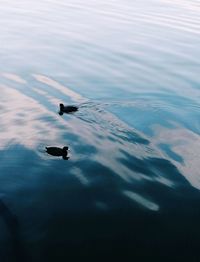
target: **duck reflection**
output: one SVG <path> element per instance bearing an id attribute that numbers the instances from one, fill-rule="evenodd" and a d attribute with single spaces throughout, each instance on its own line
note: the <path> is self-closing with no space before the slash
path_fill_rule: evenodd
<path id="1" fill-rule="evenodd" d="M 61 157 L 65 160 L 68 160 L 69 159 L 68 154 L 68 150 L 70 149 L 66 146 L 62 147 L 64 148 L 54 147 L 46 147 L 46 152 L 51 155 L 54 156 L 63 156 Z"/>
<path id="2" fill-rule="evenodd" d="M 60 105 L 60 109 L 59 114 L 62 115 L 64 114 L 62 113 L 69 113 L 67 114 L 72 113 L 78 111 L 78 107 L 76 106 L 63 106 L 65 105 L 61 103 Z"/>

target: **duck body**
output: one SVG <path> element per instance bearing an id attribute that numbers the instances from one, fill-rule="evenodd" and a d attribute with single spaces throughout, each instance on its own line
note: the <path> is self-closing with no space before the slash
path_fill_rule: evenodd
<path id="1" fill-rule="evenodd" d="M 51 155 L 54 156 L 62 156 L 64 160 L 65 159 L 69 159 L 69 157 L 67 157 L 68 153 L 68 147 L 58 148 L 60 147 L 46 147 L 46 152 Z"/>
<path id="2" fill-rule="evenodd" d="M 62 115 L 64 113 L 72 113 L 78 111 L 78 107 L 76 106 L 71 106 L 73 105 L 67 106 L 62 105 L 64 104 L 60 104 L 60 110 L 59 114 Z"/>

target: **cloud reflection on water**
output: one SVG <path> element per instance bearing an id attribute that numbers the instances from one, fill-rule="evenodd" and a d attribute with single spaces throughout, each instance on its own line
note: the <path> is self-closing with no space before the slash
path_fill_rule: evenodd
<path id="1" fill-rule="evenodd" d="M 159 183 L 167 187 L 172 188 L 176 185 L 177 180 L 175 174 L 177 171 L 169 161 L 166 161 L 160 157 L 160 152 L 153 143 L 149 141 L 147 137 L 127 125 L 113 114 L 105 110 L 103 105 L 92 102 L 73 91 L 63 85 L 48 77 L 40 75 L 34 75 L 36 82 L 24 87 L 13 85 L 12 81 L 19 82 L 18 80 L 23 78 L 7 74 L 2 75 L 10 82 L 1 85 L 3 95 L 1 105 L 4 109 L 4 115 L 1 115 L 3 129 L 1 131 L 1 146 L 2 150 L 6 150 L 13 145 L 20 144 L 36 152 L 41 159 L 48 159 L 44 153 L 43 148 L 48 145 L 58 146 L 69 145 L 70 147 L 72 156 L 69 162 L 68 173 L 75 177 L 83 186 L 94 185 L 101 175 L 104 180 L 111 179 L 111 174 L 115 176 L 115 181 L 121 181 L 121 186 L 127 192 L 131 192 L 127 197 L 131 198 L 152 210 L 158 211 L 159 209 L 154 208 L 156 204 L 151 204 L 133 191 L 136 185 L 152 183 Z M 80 103 L 84 102 L 79 112 L 71 116 L 66 116 L 60 117 L 56 110 L 58 106 L 60 92 L 63 96 L 63 101 L 69 100 Z M 169 169 L 173 170 L 174 176 L 170 176 L 164 171 Z M 37 80 L 44 85 L 44 90 L 37 86 Z M 45 91 L 47 84 L 49 92 Z M 49 160 L 48 165 L 54 164 Z M 100 172 L 95 172 L 98 168 Z M 59 94 L 58 98 L 55 94 Z M 108 176 L 104 176 L 107 172 Z"/>
<path id="2" fill-rule="evenodd" d="M 183 161 L 178 161 L 172 157 L 168 154 L 167 156 L 174 165 L 176 165 L 184 177 L 190 182 L 192 186 L 197 187 L 195 188 L 200 189 L 199 167 L 200 145 L 200 139 L 199 135 L 195 134 L 195 133 L 180 126 L 176 126 L 176 128 L 169 129 L 159 126 L 155 126 L 154 129 L 155 135 L 152 140 L 152 143 L 155 143 L 155 145 L 166 144 L 170 145 L 174 153 L 175 154 L 183 159 Z"/>

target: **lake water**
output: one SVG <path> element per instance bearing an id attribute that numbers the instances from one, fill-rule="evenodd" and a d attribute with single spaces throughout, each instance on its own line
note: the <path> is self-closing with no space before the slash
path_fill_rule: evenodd
<path id="1" fill-rule="evenodd" d="M 200 2 L 196 0 L 134 0 L 89 0 L 85 1 L 75 0 L 21 0 L 17 1 L 1 0 L 0 5 L 0 171 L 0 261 L 35 261 L 39 262 L 48 261 L 101 260 L 142 261 L 146 260 L 171 261 L 199 261 L 200 221 L 200 76 Z M 45 151 L 46 146 L 70 146 L 69 161 L 48 155 Z M 80 110 L 74 114 L 60 116 L 58 112 L 60 103 L 78 105 Z"/>

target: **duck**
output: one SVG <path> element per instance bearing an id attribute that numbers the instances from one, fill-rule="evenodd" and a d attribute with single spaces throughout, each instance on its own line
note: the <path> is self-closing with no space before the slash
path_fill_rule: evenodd
<path id="1" fill-rule="evenodd" d="M 51 155 L 56 156 L 62 156 L 64 160 L 68 160 L 69 158 L 68 156 L 67 158 L 69 148 L 66 146 L 62 147 L 64 148 L 54 147 L 46 147 L 46 152 Z"/>
<path id="2" fill-rule="evenodd" d="M 76 106 L 71 106 L 73 105 L 67 106 L 63 106 L 65 105 L 61 103 L 59 106 L 60 106 L 60 109 L 59 114 L 62 115 L 64 114 L 62 113 L 72 113 L 78 111 L 78 107 Z"/>

